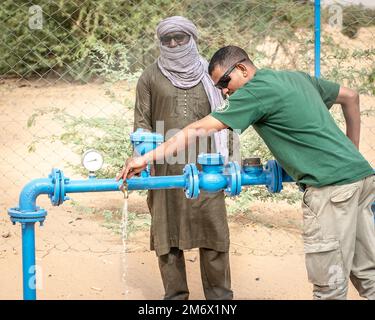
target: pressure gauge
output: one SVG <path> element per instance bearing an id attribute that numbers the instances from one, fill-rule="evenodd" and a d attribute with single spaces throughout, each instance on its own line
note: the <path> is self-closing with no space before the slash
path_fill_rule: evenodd
<path id="1" fill-rule="evenodd" d="M 82 163 L 83 165 L 88 171 L 93 172 L 98 170 L 102 167 L 103 163 L 103 158 L 101 154 L 97 151 L 93 149 L 90 149 L 85 152 L 82 157 Z"/>

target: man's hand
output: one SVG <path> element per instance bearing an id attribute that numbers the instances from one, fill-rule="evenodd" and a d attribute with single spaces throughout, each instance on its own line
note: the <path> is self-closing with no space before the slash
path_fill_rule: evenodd
<path id="1" fill-rule="evenodd" d="M 117 174 L 116 179 L 117 181 L 121 179 L 125 180 L 130 178 L 135 175 L 139 173 L 147 167 L 147 162 L 145 158 L 143 157 L 133 157 L 127 159 L 121 171 Z"/>

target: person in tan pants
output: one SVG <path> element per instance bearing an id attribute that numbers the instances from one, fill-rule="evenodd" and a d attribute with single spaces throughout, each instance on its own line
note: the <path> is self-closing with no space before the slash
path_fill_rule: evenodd
<path id="1" fill-rule="evenodd" d="M 362 297 L 375 300 L 374 267 L 375 256 L 374 217 L 371 207 L 374 197 L 375 179 L 373 175 L 353 183 L 340 186 L 328 186 L 319 188 L 313 187 L 307 187 L 304 193 L 302 205 L 304 226 L 303 231 L 304 245 L 306 264 L 309 281 L 313 283 L 313 295 L 315 299 L 346 299 L 349 278 Z"/>

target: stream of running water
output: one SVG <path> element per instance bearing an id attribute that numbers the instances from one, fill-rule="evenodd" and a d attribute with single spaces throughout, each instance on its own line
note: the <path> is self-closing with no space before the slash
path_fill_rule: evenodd
<path id="1" fill-rule="evenodd" d="M 129 291 L 127 288 L 126 280 L 126 276 L 128 267 L 127 256 L 127 250 L 128 230 L 127 231 L 128 224 L 128 199 L 125 195 L 124 200 L 124 202 L 122 212 L 121 226 L 122 236 L 122 243 L 123 247 L 122 254 L 122 280 L 124 283 L 124 291 L 126 295 Z"/>

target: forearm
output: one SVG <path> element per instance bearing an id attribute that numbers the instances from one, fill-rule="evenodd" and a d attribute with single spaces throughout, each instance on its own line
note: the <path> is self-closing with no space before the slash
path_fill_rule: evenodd
<path id="1" fill-rule="evenodd" d="M 159 146 L 155 149 L 144 155 L 144 159 L 149 163 L 149 162 L 161 160 L 161 159 L 170 157 L 172 155 L 176 155 L 190 145 L 196 142 L 196 137 L 207 137 L 213 133 L 221 130 L 227 128 L 227 126 L 221 122 L 210 115 L 200 120 L 190 124 L 175 135 L 167 141 Z"/>
<path id="2" fill-rule="evenodd" d="M 359 149 L 360 133 L 360 123 L 361 125 L 360 117 L 359 96 L 357 95 L 349 99 L 345 102 L 341 104 L 346 124 L 346 134 L 348 137 L 354 144 Z"/>
<path id="3" fill-rule="evenodd" d="M 346 124 L 346 134 L 356 147 L 359 148 L 360 134 L 360 115 L 359 94 L 355 91 L 351 89 L 341 86 L 337 97 L 335 102 L 341 104 Z"/>
<path id="4" fill-rule="evenodd" d="M 196 123 L 192 123 L 180 131 L 164 143 L 160 145 L 153 150 L 145 154 L 144 157 L 147 162 L 159 161 L 165 158 L 172 156 L 176 156 L 180 152 L 196 141 L 196 137 L 208 136 L 209 132 L 205 130 L 199 129 Z"/>

